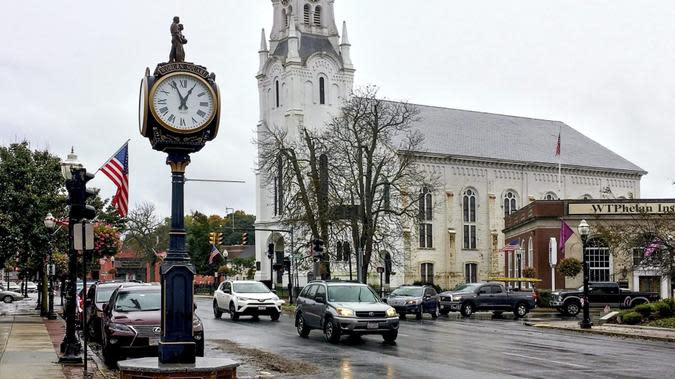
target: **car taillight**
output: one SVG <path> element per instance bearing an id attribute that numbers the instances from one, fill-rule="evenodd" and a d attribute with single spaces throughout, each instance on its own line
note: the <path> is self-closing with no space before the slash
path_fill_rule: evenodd
<path id="1" fill-rule="evenodd" d="M 84 301 L 81 297 L 79 300 L 79 305 L 82 310 L 84 307 Z"/>

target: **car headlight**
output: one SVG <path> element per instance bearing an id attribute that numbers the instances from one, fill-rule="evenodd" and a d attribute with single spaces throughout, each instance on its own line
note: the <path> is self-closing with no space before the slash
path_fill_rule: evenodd
<path id="1" fill-rule="evenodd" d="M 386 316 L 389 317 L 396 317 L 397 315 L 397 313 L 395 309 L 391 307 L 386 310 Z"/>
<path id="2" fill-rule="evenodd" d="M 238 300 L 241 301 L 245 301 L 247 302 L 252 300 L 254 300 L 249 298 L 243 297 L 239 297 Z"/>
<path id="3" fill-rule="evenodd" d="M 419 300 L 410 300 L 406 301 L 406 304 L 413 305 L 419 304 Z"/>
<path id="4" fill-rule="evenodd" d="M 192 323 L 194 328 L 196 328 L 202 325 L 201 321 L 198 317 L 194 317 L 193 319 L 193 323 Z"/>
<path id="5" fill-rule="evenodd" d="M 341 308 L 337 307 L 336 310 L 339 316 L 346 317 L 354 317 L 354 311 L 351 309 L 345 308 Z"/>
<path id="6" fill-rule="evenodd" d="M 124 324 L 116 323 L 112 322 L 108 324 L 108 326 L 109 330 L 113 332 L 126 333 L 134 333 L 134 331 L 128 326 Z"/>
<path id="7" fill-rule="evenodd" d="M 460 301 L 464 298 L 461 296 L 452 296 L 451 298 L 452 300 L 450 301 Z"/>

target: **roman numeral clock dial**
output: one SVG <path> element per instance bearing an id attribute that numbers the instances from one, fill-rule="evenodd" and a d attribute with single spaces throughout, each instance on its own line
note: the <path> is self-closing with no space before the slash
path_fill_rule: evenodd
<path id="1" fill-rule="evenodd" d="M 180 133 L 190 133 L 198 131 L 210 124 L 216 114 L 216 96 L 211 86 L 199 76 L 181 72 L 167 75 L 159 79 L 150 92 L 151 110 L 155 119 L 170 130 Z"/>

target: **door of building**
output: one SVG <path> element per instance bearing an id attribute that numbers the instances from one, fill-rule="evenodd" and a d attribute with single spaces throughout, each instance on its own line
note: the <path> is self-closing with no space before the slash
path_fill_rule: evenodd
<path id="1" fill-rule="evenodd" d="M 660 294 L 661 290 L 661 276 L 639 276 L 639 292 L 655 292 Z"/>

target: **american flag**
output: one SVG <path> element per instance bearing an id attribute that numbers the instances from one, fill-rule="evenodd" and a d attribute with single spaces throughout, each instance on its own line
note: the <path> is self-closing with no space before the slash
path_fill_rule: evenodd
<path id="1" fill-rule="evenodd" d="M 213 259 L 217 256 L 221 254 L 220 253 L 214 244 L 213 246 L 212 244 L 211 254 L 210 252 L 209 260 L 209 264 L 211 264 L 213 263 Z"/>
<path id="2" fill-rule="evenodd" d="M 555 156 L 560 156 L 561 152 L 561 138 L 560 133 L 559 133 L 557 141 L 556 149 L 555 154 Z"/>
<path id="3" fill-rule="evenodd" d="M 511 240 L 508 245 L 504 246 L 500 251 L 505 252 L 510 252 L 518 250 L 520 246 L 519 245 L 519 241 L 517 240 Z"/>
<path id="4" fill-rule="evenodd" d="M 129 182 L 128 178 L 129 174 L 128 157 L 128 142 L 126 142 L 100 169 L 117 187 L 117 192 L 113 198 L 112 202 L 121 217 L 126 217 L 128 210 L 128 192 Z"/>

